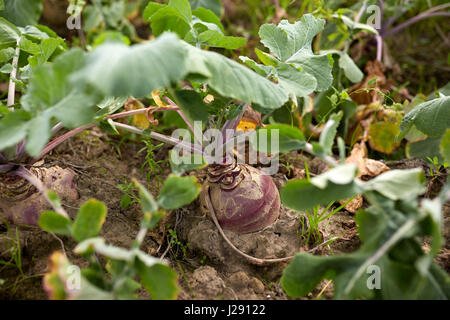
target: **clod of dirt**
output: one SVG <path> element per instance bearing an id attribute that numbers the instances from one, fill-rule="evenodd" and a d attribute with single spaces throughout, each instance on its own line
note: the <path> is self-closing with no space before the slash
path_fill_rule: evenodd
<path id="1" fill-rule="evenodd" d="M 224 232 L 233 244 L 241 250 L 250 255 L 259 258 L 281 258 L 293 255 L 301 249 L 302 242 L 297 232 L 301 227 L 301 223 L 296 213 L 281 206 L 279 219 L 272 225 L 261 231 L 247 234 L 241 234 L 226 230 Z M 183 216 L 178 229 L 182 240 L 188 243 L 191 250 L 197 251 L 206 256 L 213 262 L 221 266 L 222 271 L 231 273 L 243 270 L 248 270 L 254 267 L 248 261 L 231 249 L 227 243 L 223 240 L 214 224 L 208 216 L 201 214 L 197 204 L 195 203 L 189 207 L 192 209 L 189 214 Z M 280 264 L 275 264 L 270 268 L 278 268 L 280 273 L 282 269 Z"/>
<path id="2" fill-rule="evenodd" d="M 190 285 L 192 290 L 194 294 L 195 299 L 213 299 L 218 297 L 222 295 L 224 291 L 225 287 L 225 283 L 219 276 L 216 270 L 209 266 L 203 266 L 196 269 L 193 273 L 190 280 Z"/>

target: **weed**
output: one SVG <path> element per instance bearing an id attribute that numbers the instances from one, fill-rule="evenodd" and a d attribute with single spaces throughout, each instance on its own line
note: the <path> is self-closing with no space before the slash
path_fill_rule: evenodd
<path id="1" fill-rule="evenodd" d="M 146 153 L 145 157 L 145 161 L 140 168 L 142 173 L 146 168 L 148 171 L 146 176 L 149 184 L 152 182 L 151 178 L 155 177 L 160 184 L 163 181 L 160 175 L 163 173 L 163 169 L 161 165 L 168 162 L 165 160 L 161 160 L 155 161 L 155 151 L 162 147 L 165 144 L 163 143 L 154 146 L 150 140 L 144 140 L 145 147 L 139 150 L 137 154 L 139 154 L 145 151 Z"/>

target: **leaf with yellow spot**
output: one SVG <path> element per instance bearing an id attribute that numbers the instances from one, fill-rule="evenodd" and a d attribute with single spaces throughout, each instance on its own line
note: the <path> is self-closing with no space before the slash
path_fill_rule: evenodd
<path id="1" fill-rule="evenodd" d="M 133 120 L 133 124 L 138 128 L 142 130 L 144 130 L 148 128 L 150 124 L 147 118 L 146 114 L 142 113 L 143 114 L 136 114 L 132 116 Z M 128 111 L 134 110 L 145 109 L 145 107 L 143 103 L 136 99 L 132 98 L 130 98 L 125 104 L 125 109 Z"/>
<path id="2" fill-rule="evenodd" d="M 152 93 L 152 97 L 155 102 L 156 103 L 158 107 L 163 107 L 161 108 L 168 107 L 168 105 L 163 102 L 160 97 L 160 91 L 158 90 L 154 90 Z"/>

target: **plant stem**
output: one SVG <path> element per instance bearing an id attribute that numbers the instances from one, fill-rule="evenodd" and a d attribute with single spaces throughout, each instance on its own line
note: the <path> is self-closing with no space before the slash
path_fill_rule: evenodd
<path id="1" fill-rule="evenodd" d="M 383 36 L 384 38 L 389 37 L 409 26 L 424 19 L 440 16 L 450 16 L 450 12 L 436 12 L 447 8 L 450 7 L 450 3 L 440 5 L 432 8 L 414 17 L 395 27 L 384 33 Z"/>
<path id="2" fill-rule="evenodd" d="M 381 62 L 382 61 L 383 43 L 383 38 L 378 34 L 377 36 L 376 34 L 377 47 L 377 51 L 376 60 Z"/>
<path id="3" fill-rule="evenodd" d="M 366 8 L 367 2 L 367 0 L 365 0 L 356 17 L 355 18 L 355 22 L 358 23 L 362 16 Z"/>
<path id="4" fill-rule="evenodd" d="M 21 38 L 19 37 L 16 44 L 15 54 L 14 54 L 12 62 L 12 66 L 13 68 L 10 75 L 9 86 L 8 90 L 7 105 L 9 107 L 13 105 L 14 105 L 15 99 L 15 92 L 16 84 L 14 80 L 16 79 L 17 75 L 18 61 L 20 53 L 20 42 Z M 13 108 L 9 108 L 9 110 L 13 111 Z"/>
<path id="5" fill-rule="evenodd" d="M 58 146 L 66 140 L 80 133 L 85 130 L 86 130 L 95 126 L 95 124 L 89 124 L 72 130 L 61 136 L 56 138 L 46 145 L 44 148 L 37 157 L 33 158 L 31 163 L 34 163 L 40 159 L 46 154 Z"/>
<path id="6" fill-rule="evenodd" d="M 152 131 L 152 132 L 149 133 L 149 136 L 154 139 L 172 145 L 178 145 L 182 147 L 187 150 L 197 152 L 201 154 L 202 154 L 202 150 L 197 148 L 197 146 L 191 143 L 187 142 L 171 137 L 161 134 Z M 124 130 L 137 134 L 143 135 L 147 135 L 147 132 L 143 130 L 137 128 L 126 124 L 114 122 L 115 126 Z"/>
<path id="7" fill-rule="evenodd" d="M 122 118 L 133 115 L 146 113 L 149 111 L 155 111 L 153 112 L 160 111 L 176 111 L 180 109 L 176 106 L 170 106 L 168 107 L 163 107 L 165 108 L 160 107 L 154 108 L 156 107 L 151 107 L 143 109 L 132 110 L 119 113 L 107 116 L 103 119 L 115 119 Z"/>
<path id="8" fill-rule="evenodd" d="M 48 189 L 45 186 L 32 172 L 25 168 L 26 167 L 21 166 L 16 170 L 10 173 L 11 175 L 15 175 L 20 177 L 26 180 L 36 188 L 44 197 L 51 205 L 55 211 L 65 217 L 70 219 L 69 215 L 67 213 L 62 207 L 57 205 L 49 199 L 48 195 L 47 194 Z"/>
<path id="9" fill-rule="evenodd" d="M 0 173 L 5 173 L 13 169 L 14 167 L 14 165 L 8 164 L 0 164 Z"/>
<path id="10" fill-rule="evenodd" d="M 331 166 L 334 167 L 339 165 L 339 164 L 333 157 L 329 156 L 326 156 L 322 159 L 326 162 Z M 313 155 L 315 154 L 314 151 L 312 144 L 308 143 L 307 142 L 305 146 L 303 149 L 307 152 Z"/>

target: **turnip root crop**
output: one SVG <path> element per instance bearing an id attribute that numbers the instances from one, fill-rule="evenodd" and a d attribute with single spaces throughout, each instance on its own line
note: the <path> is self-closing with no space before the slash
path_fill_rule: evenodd
<path id="1" fill-rule="evenodd" d="M 40 214 L 45 210 L 50 208 L 48 200 L 31 184 L 25 179 L 17 175 L 13 171 L 8 174 L 0 174 L 0 217 L 5 218 L 12 223 L 16 224 L 37 225 Z M 68 200 L 74 200 L 78 199 L 78 194 L 74 185 L 73 180 L 75 175 L 73 171 L 68 169 L 64 169 L 58 166 L 47 168 L 42 168 L 32 167 L 29 171 L 33 174 L 41 181 L 44 187 L 52 190 L 58 194 L 61 199 Z"/>
<path id="2" fill-rule="evenodd" d="M 206 200 L 206 197 L 211 197 L 211 201 L 219 223 L 223 229 L 241 233 L 247 233 L 259 231 L 273 224 L 277 219 L 279 215 L 280 205 L 280 200 L 278 191 L 271 177 L 263 174 L 258 170 L 248 165 L 235 163 L 228 165 L 215 164 L 208 167 L 208 175 L 203 187 L 200 197 L 203 211 L 209 212 Z"/>

